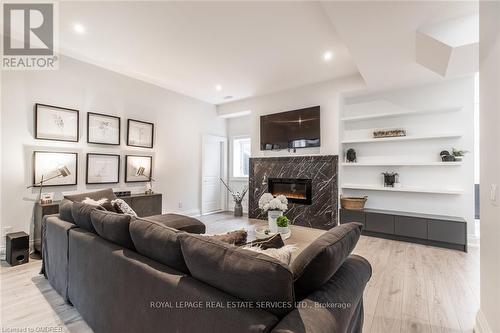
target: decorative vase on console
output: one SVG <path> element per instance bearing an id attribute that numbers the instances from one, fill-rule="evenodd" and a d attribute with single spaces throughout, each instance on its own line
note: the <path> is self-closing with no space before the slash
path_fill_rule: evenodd
<path id="1" fill-rule="evenodd" d="M 242 191 L 242 192 L 235 191 L 230 188 L 228 184 L 221 178 L 220 179 L 221 181 L 224 185 L 233 198 L 234 204 L 235 202 L 234 211 L 234 216 L 237 217 L 242 217 L 243 215 L 243 211 L 242 202 L 245 196 L 248 191 L 248 186 L 245 186 Z"/>
<path id="2" fill-rule="evenodd" d="M 269 193 L 264 193 L 259 200 L 259 208 L 268 214 L 268 226 L 269 230 L 273 233 L 278 233 L 278 228 L 277 221 L 278 217 L 282 216 L 284 211 L 286 211 L 288 207 L 288 203 L 287 198 L 283 195 L 279 195 L 275 197 Z"/>

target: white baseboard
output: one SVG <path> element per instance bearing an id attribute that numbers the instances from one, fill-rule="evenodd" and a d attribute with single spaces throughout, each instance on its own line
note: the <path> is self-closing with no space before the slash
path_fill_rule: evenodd
<path id="1" fill-rule="evenodd" d="M 201 216 L 201 211 L 198 209 L 191 209 L 193 210 L 189 210 L 181 212 L 180 213 L 180 214 L 192 217 L 197 217 Z"/>
<path id="2" fill-rule="evenodd" d="M 476 319 L 476 324 L 474 328 L 474 332 L 477 333 L 493 333 L 493 332 L 490 327 L 484 314 L 480 309 L 477 314 Z"/>

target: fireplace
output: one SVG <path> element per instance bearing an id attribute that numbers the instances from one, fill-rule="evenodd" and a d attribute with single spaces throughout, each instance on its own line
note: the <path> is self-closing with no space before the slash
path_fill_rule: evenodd
<path id="1" fill-rule="evenodd" d="M 300 204 L 311 205 L 312 201 L 312 179 L 280 178 L 268 178 L 268 192 L 275 196 L 280 195 L 285 195 L 290 203 L 296 203 Z"/>

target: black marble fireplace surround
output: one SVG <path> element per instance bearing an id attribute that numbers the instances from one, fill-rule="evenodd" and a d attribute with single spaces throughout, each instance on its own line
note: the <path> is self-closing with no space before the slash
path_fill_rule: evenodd
<path id="1" fill-rule="evenodd" d="M 301 183 L 305 180 L 311 180 L 311 203 L 297 202 L 289 202 L 288 209 L 284 214 L 292 220 L 293 224 L 322 229 L 329 229 L 337 225 L 338 199 L 338 186 L 337 182 L 338 156 L 334 155 L 326 155 L 322 156 L 304 156 L 257 158 L 250 158 L 249 191 L 249 218 L 267 219 L 267 214 L 262 212 L 258 206 L 259 199 L 262 194 L 269 191 L 268 179 L 284 179 L 284 183 L 296 179 Z"/>

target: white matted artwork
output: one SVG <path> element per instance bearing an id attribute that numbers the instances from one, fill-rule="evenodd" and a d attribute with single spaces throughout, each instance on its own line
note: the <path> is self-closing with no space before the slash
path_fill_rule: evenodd
<path id="1" fill-rule="evenodd" d="M 69 170 L 69 174 L 65 177 L 57 177 L 44 182 L 43 186 L 60 186 L 77 185 L 78 153 L 68 152 L 58 152 L 36 151 L 33 154 L 33 184 L 39 184 L 42 179 L 48 179 L 57 175 L 60 174 L 60 169 L 65 167 Z"/>
<path id="2" fill-rule="evenodd" d="M 119 181 L 120 155 L 111 154 L 107 154 L 87 153 L 86 174 L 86 184 L 105 184 L 118 183 Z"/>
<path id="3" fill-rule="evenodd" d="M 87 142 L 90 143 L 102 144 L 111 145 L 120 145 L 120 118 L 115 116 L 108 115 L 89 112 L 87 115 Z"/>
<path id="4" fill-rule="evenodd" d="M 148 182 L 152 176 L 152 156 L 146 156 L 126 155 L 125 170 L 125 182 Z M 139 169 L 144 168 L 143 171 Z"/>
<path id="5" fill-rule="evenodd" d="M 146 122 L 130 119 L 128 119 L 127 126 L 127 145 L 130 146 L 140 147 L 147 148 L 153 148 L 154 127 L 153 123 Z"/>
<path id="6" fill-rule="evenodd" d="M 35 106 L 35 138 L 38 139 L 64 141 L 78 142 L 79 138 L 79 111 L 77 110 L 42 104 L 37 103 Z"/>

